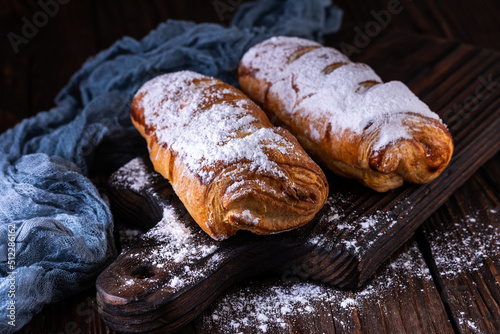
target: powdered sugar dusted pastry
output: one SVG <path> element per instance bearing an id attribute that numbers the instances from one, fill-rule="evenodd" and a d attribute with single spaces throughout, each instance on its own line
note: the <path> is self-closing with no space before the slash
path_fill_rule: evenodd
<path id="1" fill-rule="evenodd" d="M 147 83 L 135 94 L 131 114 L 132 122 L 147 141 L 152 162 L 157 171 L 170 181 L 176 193 L 196 222 L 213 238 L 220 240 L 235 234 L 239 229 L 248 230 L 258 234 L 268 234 L 292 229 L 309 222 L 325 203 L 329 191 L 325 175 L 301 147 L 295 138 L 286 130 L 272 126 L 264 112 L 253 102 L 241 92 L 217 79 L 186 71 L 158 76 Z"/>
<path id="2" fill-rule="evenodd" d="M 367 186 L 378 191 L 385 191 L 401 186 L 404 180 L 415 183 L 426 183 L 437 177 L 447 165 L 452 156 L 453 144 L 450 133 L 438 117 L 401 82 L 397 81 L 383 83 L 379 76 L 367 65 L 352 62 L 339 51 L 308 40 L 292 37 L 274 37 L 251 48 L 242 58 L 239 69 L 239 80 L 243 91 L 263 107 L 271 119 L 288 128 L 311 155 L 337 173 L 346 177 L 355 178 Z"/>

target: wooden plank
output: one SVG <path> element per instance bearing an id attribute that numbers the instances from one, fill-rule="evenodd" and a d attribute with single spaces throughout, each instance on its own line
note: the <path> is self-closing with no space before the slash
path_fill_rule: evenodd
<path id="1" fill-rule="evenodd" d="M 452 196 L 441 209 L 423 225 L 424 237 L 421 244 L 429 255 L 431 268 L 455 328 L 461 333 L 495 333 L 500 331 L 500 182 L 500 159 L 498 155 L 483 168 Z"/>

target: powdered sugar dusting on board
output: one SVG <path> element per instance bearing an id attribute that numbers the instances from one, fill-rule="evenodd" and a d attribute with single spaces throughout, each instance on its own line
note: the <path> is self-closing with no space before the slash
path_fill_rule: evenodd
<path id="1" fill-rule="evenodd" d="M 202 319 L 204 327 L 209 331 L 212 327 L 222 333 L 272 332 L 289 332 L 293 327 L 294 319 L 298 317 L 303 319 L 308 316 L 315 317 L 321 316 L 327 319 L 333 319 L 342 331 L 349 332 L 353 325 L 339 319 L 358 319 L 352 314 L 356 311 L 361 318 L 364 312 L 370 310 L 380 301 L 385 299 L 392 300 L 394 305 L 398 305 L 398 298 L 411 288 L 408 283 L 408 277 L 421 280 L 431 284 L 432 278 L 415 244 L 412 244 L 405 252 L 401 252 L 389 264 L 382 267 L 378 272 L 378 276 L 363 288 L 355 292 L 338 289 L 324 284 L 286 277 L 286 282 L 275 278 L 272 282 L 266 281 L 260 281 L 246 282 L 244 286 L 225 294 Z"/>
<path id="2" fill-rule="evenodd" d="M 173 207 L 166 205 L 163 210 L 163 217 L 159 223 L 140 238 L 147 240 L 151 240 L 155 246 L 148 249 L 147 253 L 142 252 L 141 248 L 137 249 L 135 253 L 130 253 L 130 258 L 138 257 L 144 265 L 151 266 L 156 271 L 168 272 L 170 276 L 168 282 L 157 283 L 163 284 L 173 291 L 180 290 L 188 284 L 192 283 L 206 276 L 213 267 L 220 265 L 221 257 L 215 253 L 218 248 L 218 243 L 209 237 L 193 222 L 190 224 L 183 218 L 179 214 Z M 154 276 L 148 279 L 153 282 L 159 279 Z M 200 267 L 200 261 L 203 261 L 204 265 Z"/>
<path id="3" fill-rule="evenodd" d="M 114 182 L 119 184 L 125 188 L 129 188 L 137 192 L 142 190 L 150 186 L 151 179 L 150 177 L 150 173 L 145 165 L 143 160 L 137 158 L 130 161 L 116 172 L 113 174 L 111 182 Z M 130 175 L 134 175 L 134 177 L 130 177 Z"/>
<path id="4" fill-rule="evenodd" d="M 411 204 L 407 203 L 407 199 L 403 198 L 397 202 L 390 208 L 374 210 L 371 214 L 364 213 L 360 216 L 354 211 L 346 218 L 343 208 L 350 206 L 353 200 L 348 194 L 337 193 L 328 197 L 325 205 L 326 211 L 322 213 L 319 224 L 327 223 L 332 226 L 337 231 L 333 232 L 338 235 L 346 233 L 351 236 L 340 241 L 348 251 L 360 257 L 372 247 L 381 238 L 386 237 L 386 233 L 393 233 L 393 227 L 398 223 L 398 219 L 405 217 L 411 210 Z M 322 236 L 315 236 L 307 240 L 308 244 L 318 246 L 320 242 L 329 242 L 330 238 L 322 238 Z M 357 240 L 363 240 L 363 243 L 358 244 Z M 404 207 L 407 210 L 400 210 Z M 370 241 L 365 240 L 369 238 Z"/>
<path id="5" fill-rule="evenodd" d="M 491 277 L 496 275 L 500 262 L 500 216 L 497 212 L 498 207 L 486 210 L 470 211 L 466 214 L 439 221 L 437 230 L 431 220 L 430 228 L 425 229 L 433 258 L 435 262 L 438 274 L 443 282 L 443 294 L 447 295 L 450 300 L 460 300 L 453 307 L 454 316 L 458 321 L 461 332 L 488 333 L 492 330 L 490 321 L 478 319 L 478 314 L 481 314 L 485 304 L 489 303 L 491 296 L 497 295 L 500 290 L 498 278 L 493 278 L 493 285 Z M 468 201 L 470 193 L 466 193 Z"/>
<path id="6" fill-rule="evenodd" d="M 145 237 L 153 238 L 166 246 L 158 249 L 153 255 L 157 257 L 156 262 L 165 261 L 172 261 L 176 263 L 185 262 L 193 259 L 205 257 L 213 252 L 218 248 L 215 242 L 210 245 L 203 243 L 199 243 L 195 240 L 193 232 L 187 225 L 180 221 L 172 207 L 165 206 L 163 213 L 163 218 L 155 227 L 145 234 Z"/>
<path id="7" fill-rule="evenodd" d="M 366 82 L 382 83 L 379 76 L 367 65 L 352 62 L 340 52 L 332 48 L 323 47 L 314 49 L 296 58 L 293 51 L 313 46 L 322 46 L 317 43 L 293 37 L 274 37 L 255 46 L 243 57 L 242 62 L 246 67 L 252 69 L 255 76 L 272 84 L 268 95 L 277 94 L 285 104 L 285 112 L 291 113 L 296 121 L 300 122 L 304 119 L 312 120 L 314 125 L 305 132 L 313 141 L 319 141 L 325 137 L 327 129 L 326 125 L 330 123 L 332 133 L 340 134 L 348 130 L 360 135 L 370 123 L 376 123 L 382 134 L 374 144 L 375 150 L 397 140 L 411 137 L 405 126 L 401 123 L 404 113 L 411 112 L 435 119 L 440 118 L 432 111 L 401 82 L 393 81 L 367 88 L 359 84 Z M 339 66 L 331 71 L 324 71 L 332 64 Z"/>
<path id="8" fill-rule="evenodd" d="M 146 125 L 154 127 L 158 142 L 167 146 L 179 154 L 188 168 L 207 182 L 213 179 L 214 173 L 209 169 L 219 163 L 230 163 L 238 161 L 249 161 L 251 170 L 269 172 L 278 176 L 285 176 L 278 164 L 270 160 L 266 150 L 277 150 L 283 154 L 293 154 L 293 145 L 279 133 L 277 128 L 262 127 L 261 123 L 246 106 L 250 102 L 236 92 L 230 89 L 213 89 L 214 85 L 221 84 L 218 80 L 188 71 L 183 71 L 160 76 L 148 82 L 138 91 L 137 96 L 144 94 L 141 99 Z"/>
<path id="9" fill-rule="evenodd" d="M 429 241 L 435 262 L 442 276 L 452 278 L 461 273 L 478 271 L 487 264 L 483 261 L 487 258 L 499 259 L 500 253 L 500 223 L 498 215 L 476 212 L 475 214 L 466 216 L 452 223 L 454 227 L 445 231 L 429 231 Z M 448 242 L 448 240 L 455 240 L 458 242 L 452 243 Z"/>

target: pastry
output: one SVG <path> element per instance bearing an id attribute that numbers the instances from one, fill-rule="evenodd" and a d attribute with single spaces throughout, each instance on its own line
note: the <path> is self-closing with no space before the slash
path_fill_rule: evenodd
<path id="1" fill-rule="evenodd" d="M 293 134 L 312 157 L 339 175 L 356 179 L 372 189 L 382 192 L 401 186 L 404 181 L 422 184 L 435 179 L 449 163 L 453 150 L 452 137 L 439 117 L 411 92 L 407 86 L 398 81 L 383 83 L 379 76 L 367 65 L 352 62 L 339 51 L 305 39 L 290 37 L 273 37 L 251 48 L 242 58 L 239 68 L 239 80 L 242 90 L 265 110 L 273 123 L 284 126 Z"/>
<path id="2" fill-rule="evenodd" d="M 259 234 L 275 233 L 296 228 L 310 221 L 325 203 L 328 193 L 327 180 L 319 166 L 310 158 L 297 141 L 287 130 L 273 126 L 263 111 L 252 101 L 237 89 L 217 79 L 188 71 L 182 71 L 159 76 L 145 83 L 136 94 L 132 103 L 131 118 L 134 125 L 147 141 L 150 157 L 156 171 L 169 180 L 177 194 L 195 221 L 214 239 L 221 240 L 233 235 L 240 229 Z"/>

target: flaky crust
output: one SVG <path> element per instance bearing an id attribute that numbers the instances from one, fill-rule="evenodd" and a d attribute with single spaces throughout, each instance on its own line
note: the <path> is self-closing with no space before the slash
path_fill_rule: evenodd
<path id="1" fill-rule="evenodd" d="M 131 113 L 132 122 L 146 140 L 150 151 L 150 157 L 156 171 L 169 180 L 177 194 L 195 221 L 214 239 L 221 240 L 233 235 L 240 229 L 259 234 L 275 233 L 296 228 L 310 221 L 325 203 L 328 193 L 328 184 L 323 172 L 301 147 L 297 141 L 287 130 L 273 127 L 264 112 L 241 92 L 217 79 L 185 71 L 160 76 L 145 84 L 138 92 L 133 101 Z M 246 150 L 245 141 L 256 145 L 253 149 L 260 152 L 233 152 L 232 145 L 238 150 Z M 259 142 L 252 139 L 259 131 L 265 133 Z M 223 125 L 227 120 L 230 129 L 227 134 Z M 241 122 L 241 127 L 235 130 L 233 122 Z M 200 157 L 193 154 L 200 151 L 208 153 Z M 196 147 L 189 146 L 193 137 Z M 261 160 L 252 161 L 254 156 Z"/>
<path id="2" fill-rule="evenodd" d="M 354 63 L 335 49 L 324 47 L 317 43 L 303 39 L 288 37 L 275 37 L 254 46 L 243 57 L 239 67 L 239 80 L 242 90 L 265 110 L 272 122 L 290 130 L 312 157 L 336 173 L 349 178 L 355 178 L 372 189 L 382 192 L 401 186 L 404 180 L 415 183 L 426 183 L 436 178 L 444 169 L 450 161 L 453 151 L 452 137 L 437 115 L 433 113 L 405 86 L 399 82 L 382 83 L 380 78 L 367 65 Z"/>

